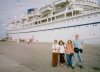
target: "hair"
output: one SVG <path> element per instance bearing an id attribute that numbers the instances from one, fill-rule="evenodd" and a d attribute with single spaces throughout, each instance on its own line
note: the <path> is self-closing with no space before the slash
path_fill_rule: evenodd
<path id="1" fill-rule="evenodd" d="M 54 40 L 54 43 L 56 41 L 57 43 L 57 40 Z"/>
<path id="2" fill-rule="evenodd" d="M 62 45 L 60 44 L 62 41 L 63 46 L 65 44 L 61 39 L 59 42 L 59 45 Z"/>
<path id="3" fill-rule="evenodd" d="M 79 36 L 79 34 L 75 34 L 75 36 Z"/>
<path id="4" fill-rule="evenodd" d="M 54 44 L 56 42 L 57 44 L 57 40 L 54 40 Z"/>
<path id="5" fill-rule="evenodd" d="M 71 45 L 72 43 L 72 41 L 71 40 L 68 40 L 67 43 L 70 41 Z"/>
<path id="6" fill-rule="evenodd" d="M 69 40 L 68 39 L 67 44 L 70 44 L 68 42 L 70 41 L 71 46 L 73 47 L 72 40 Z"/>

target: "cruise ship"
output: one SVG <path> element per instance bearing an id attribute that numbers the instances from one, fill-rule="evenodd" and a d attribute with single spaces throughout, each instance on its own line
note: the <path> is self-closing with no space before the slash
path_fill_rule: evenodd
<path id="1" fill-rule="evenodd" d="M 57 0 L 49 4 L 44 6 L 39 9 L 35 8 L 28 9 L 26 13 L 25 13 L 19 18 L 17 18 L 7 25 L 7 30 L 6 30 L 8 38 L 14 41 L 20 40 L 24 40 L 27 41 L 28 39 L 32 39 L 33 42 L 54 42 L 52 41 L 56 39 L 59 40 L 63 40 L 65 42 L 70 39 L 73 40 L 75 35 L 75 34 L 79 34 L 81 39 L 82 39 L 87 43 L 96 43 L 100 44 L 100 11 L 100 5 L 97 1 L 93 0 L 94 1 L 88 0 Z"/>

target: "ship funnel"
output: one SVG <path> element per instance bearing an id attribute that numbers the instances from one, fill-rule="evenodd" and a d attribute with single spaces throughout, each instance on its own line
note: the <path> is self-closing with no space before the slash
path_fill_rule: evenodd
<path id="1" fill-rule="evenodd" d="M 36 9 L 37 8 L 32 8 L 27 10 L 27 14 L 33 14 Z"/>

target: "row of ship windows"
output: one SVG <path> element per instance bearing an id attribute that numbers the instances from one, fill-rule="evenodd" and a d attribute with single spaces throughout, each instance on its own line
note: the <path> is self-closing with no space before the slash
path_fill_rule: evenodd
<path id="1" fill-rule="evenodd" d="M 36 21 L 34 25 L 34 22 L 29 24 L 23 25 L 22 24 L 23 29 L 25 27 L 30 27 L 38 24 L 37 23 Z M 76 19 L 71 19 L 73 20 L 68 20 L 67 22 L 71 22 L 75 20 Z M 77 18 L 76 20 L 78 21 L 81 20 Z M 89 15 L 88 18 L 91 18 Z M 81 19 L 84 20 L 84 17 Z M 97 17 L 97 15 L 94 16 Z M 65 23 L 66 21 L 63 22 Z M 40 24 L 40 21 L 39 22 Z"/>
<path id="2" fill-rule="evenodd" d="M 78 11 L 74 11 L 72 12 L 68 12 L 70 13 L 63 14 L 53 17 L 45 19 L 40 20 L 32 23 L 35 25 L 40 24 L 48 22 L 51 22 L 57 20 L 66 18 L 78 15 L 81 13 Z M 22 24 L 26 23 L 27 21 L 26 20 L 22 20 Z M 30 23 L 32 20 L 33 19 L 29 19 Z"/>
<path id="3" fill-rule="evenodd" d="M 94 3 L 96 4 L 97 3 L 93 1 L 87 0 L 87 2 Z"/>
<path id="4" fill-rule="evenodd" d="M 32 27 L 33 26 L 40 25 L 40 21 L 36 22 L 34 22 L 29 24 L 21 25 L 20 28 L 25 28 Z M 83 19 L 81 20 L 87 19 L 83 17 L 81 18 L 80 18 L 69 20 L 68 19 L 67 22 L 71 22 L 75 20 L 79 21 L 79 20 Z M 18 29 L 19 27 L 14 26 L 14 27 L 11 28 L 13 29 Z M 48 18 L 48 22 L 49 21 L 51 21 L 51 18 Z M 94 14 L 94 17 L 97 17 L 97 13 L 95 16 Z M 89 15 L 87 18 L 91 18 Z M 52 18 L 54 20 L 55 20 L 53 16 Z M 62 21 L 65 23 L 66 21 Z M 59 21 L 59 20 L 58 19 L 58 21 Z M 45 21 L 44 20 L 44 22 L 45 22 Z M 92 17 L 93 17 L 93 16 L 92 16 Z M 50 19 L 50 20 L 49 20 L 49 19 Z"/>
<path id="5" fill-rule="evenodd" d="M 92 24 L 94 25 L 86 25 L 83 27 L 91 27 L 89 26 L 97 27 L 99 25 L 96 24 Z M 74 26 L 73 28 L 75 29 L 80 28 L 82 27 L 80 26 Z M 67 28 L 60 28 L 58 30 L 66 29 Z M 20 29 L 16 30 L 19 31 L 20 31 Z M 68 28 L 67 29 L 70 29 L 70 27 Z M 29 27 L 28 29 L 30 29 Z M 13 31 L 15 31 L 14 29 Z M 9 30 L 8 32 L 10 32 Z M 26 30 L 26 29 L 25 28 L 25 30 Z"/>

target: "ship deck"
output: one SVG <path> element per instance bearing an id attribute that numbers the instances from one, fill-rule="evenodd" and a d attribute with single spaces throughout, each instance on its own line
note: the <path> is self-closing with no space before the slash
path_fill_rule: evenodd
<path id="1" fill-rule="evenodd" d="M 76 67 L 74 70 L 66 66 L 62 67 L 61 68 L 59 64 L 57 67 L 52 67 L 51 64 L 51 51 L 52 53 L 51 46 L 53 44 L 49 43 L 33 43 L 29 44 L 21 42 L 22 43 L 10 42 L 12 41 L 7 41 L 5 42 L 0 42 L 0 72 L 100 72 L 100 45 L 97 45 L 85 44 L 84 48 L 83 59 L 84 63 L 84 67 L 85 68 L 81 69 L 77 66 Z"/>

